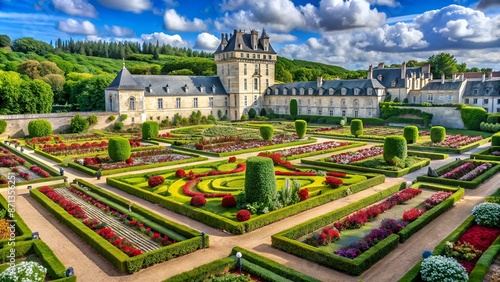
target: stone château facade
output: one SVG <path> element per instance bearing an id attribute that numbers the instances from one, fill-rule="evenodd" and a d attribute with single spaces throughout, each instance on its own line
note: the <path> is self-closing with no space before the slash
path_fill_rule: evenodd
<path id="1" fill-rule="evenodd" d="M 369 67 L 366 79 L 336 80 L 324 80 L 320 77 L 316 82 L 300 82 L 281 84 L 275 84 L 275 66 L 277 55 L 270 43 L 270 39 L 264 29 L 260 35 L 255 29 L 249 32 L 235 30 L 230 34 L 221 34 L 221 44 L 213 54 L 217 67 L 217 76 L 136 75 L 132 75 L 124 66 L 113 81 L 105 90 L 106 111 L 128 115 L 127 123 L 141 123 L 148 120 L 162 120 L 168 117 L 172 119 L 175 113 L 187 118 L 193 111 L 200 111 L 204 115 L 212 114 L 218 118 L 225 116 L 230 120 L 238 120 L 252 108 L 258 113 L 265 107 L 267 114 L 271 110 L 278 114 L 289 114 L 290 99 L 297 99 L 299 114 L 306 115 L 364 117 L 379 117 L 379 103 L 389 98 L 416 104 L 424 102 L 437 104 L 462 103 L 484 107 L 489 112 L 500 112 L 500 77 L 490 75 L 477 78 L 470 74 L 454 75 L 452 79 L 433 80 L 430 64 L 419 67 L 407 67 L 404 61 L 400 68 L 385 68 L 382 62 L 376 68 Z"/>

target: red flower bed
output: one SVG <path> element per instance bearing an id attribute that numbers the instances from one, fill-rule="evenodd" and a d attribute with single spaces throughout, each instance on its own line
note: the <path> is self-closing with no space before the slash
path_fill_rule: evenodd
<path id="1" fill-rule="evenodd" d="M 275 175 L 295 176 L 316 176 L 316 173 L 314 172 L 307 172 L 293 171 L 295 172 L 280 171 L 276 170 L 275 173 Z"/>
<path id="2" fill-rule="evenodd" d="M 236 217 L 238 221 L 245 221 L 250 219 L 251 215 L 251 213 L 247 210 L 239 210 L 237 213 Z"/>
<path id="3" fill-rule="evenodd" d="M 299 191 L 299 197 L 301 201 L 307 200 L 309 197 L 309 193 L 308 188 L 304 188 L 300 190 Z"/>
<path id="4" fill-rule="evenodd" d="M 466 242 L 472 245 L 477 249 L 483 252 L 487 250 L 500 234 L 500 228 L 495 228 L 482 226 L 473 224 L 457 241 L 457 243 L 462 243 Z M 469 261 L 465 260 L 459 260 L 459 263 L 466 268 L 467 272 L 470 273 L 475 266 L 480 257 L 481 256 L 477 256 L 474 260 Z"/>
<path id="5" fill-rule="evenodd" d="M 74 217 L 79 219 L 83 219 L 87 218 L 87 216 L 80 206 L 74 203 L 67 200 L 61 195 L 54 191 L 51 187 L 45 186 L 41 188 L 40 187 L 39 191 L 44 194 L 50 199 L 66 210 L 66 211 Z"/>
<path id="6" fill-rule="evenodd" d="M 258 156 L 271 158 L 273 161 L 274 165 L 276 165 L 284 167 L 291 170 L 297 170 L 289 161 L 283 160 L 281 154 L 271 153 L 262 152 L 258 154 Z"/>
<path id="7" fill-rule="evenodd" d="M 332 176 L 327 176 L 324 182 L 326 185 L 332 188 L 336 188 L 340 187 L 343 183 L 344 182 L 340 179 Z"/>
<path id="8" fill-rule="evenodd" d="M 420 210 L 416 208 L 412 208 L 403 212 L 403 220 L 411 222 L 413 221 L 425 213 L 425 210 Z"/>
<path id="9" fill-rule="evenodd" d="M 315 152 L 337 148 L 345 146 L 352 144 L 352 142 L 343 142 L 333 141 L 329 141 L 327 142 L 319 143 L 290 148 L 277 151 L 273 152 L 276 154 L 280 154 L 282 158 L 283 157 L 287 157 Z"/>
<path id="10" fill-rule="evenodd" d="M 192 197 L 190 201 L 190 205 L 195 207 L 199 207 L 204 206 L 207 202 L 204 196 L 202 195 L 196 195 Z"/>
<path id="11" fill-rule="evenodd" d="M 157 175 L 149 178 L 148 182 L 148 186 L 153 187 L 159 186 L 159 185 L 163 184 L 165 180 L 163 176 L 159 175 Z"/>
<path id="12" fill-rule="evenodd" d="M 327 172 L 328 177 L 329 176 L 338 177 L 345 177 L 346 175 L 346 173 L 336 172 Z"/>
<path id="13" fill-rule="evenodd" d="M 233 195 L 229 194 L 230 195 L 225 195 L 222 200 L 221 205 L 225 208 L 231 208 L 236 207 L 237 203 L 237 201 L 235 197 Z"/>
<path id="14" fill-rule="evenodd" d="M 443 191 L 439 191 L 431 196 L 431 197 L 425 200 L 423 204 L 426 210 L 429 210 L 442 202 L 452 195 L 452 192 Z"/>
<path id="15" fill-rule="evenodd" d="M 338 163 L 343 164 L 347 164 L 369 158 L 383 154 L 383 148 L 381 147 L 374 147 L 370 148 L 362 149 L 352 152 L 348 152 L 335 155 L 334 155 L 327 159 L 325 160 L 328 162 Z"/>
<path id="16" fill-rule="evenodd" d="M 50 174 L 47 172 L 43 170 L 37 166 L 35 165 L 31 165 L 29 169 L 38 175 L 44 178 L 50 178 Z"/>
<path id="17" fill-rule="evenodd" d="M 125 163 L 130 165 L 134 163 L 134 162 L 133 158 L 127 158 L 125 162 L 127 162 Z"/>

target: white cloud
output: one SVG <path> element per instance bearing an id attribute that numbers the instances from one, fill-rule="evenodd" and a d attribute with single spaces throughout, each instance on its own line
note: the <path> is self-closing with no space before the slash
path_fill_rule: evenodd
<path id="1" fill-rule="evenodd" d="M 158 41 L 160 45 L 167 44 L 172 45 L 170 46 L 183 48 L 185 47 L 190 49 L 191 45 L 188 41 L 183 40 L 181 36 L 177 34 L 173 35 L 169 35 L 162 32 L 154 32 L 156 33 L 148 34 L 142 34 L 141 37 L 142 40 L 148 43 L 150 42 L 154 44 Z"/>
<path id="2" fill-rule="evenodd" d="M 269 38 L 270 36 L 270 41 L 272 41 L 272 43 L 277 43 L 290 42 L 298 40 L 299 39 L 295 36 L 291 34 L 284 34 L 272 33 L 268 33 Z"/>
<path id="3" fill-rule="evenodd" d="M 114 25 L 110 27 L 108 25 L 104 25 L 105 29 L 115 36 L 118 37 L 130 37 L 134 36 L 135 32 L 131 29 Z"/>
<path id="4" fill-rule="evenodd" d="M 394 0 L 368 0 L 368 2 L 372 5 L 377 5 L 384 6 L 395 7 L 400 5 L 401 4 Z"/>
<path id="5" fill-rule="evenodd" d="M 201 19 L 195 18 L 192 21 L 183 16 L 178 15 L 174 9 L 168 9 L 164 15 L 164 21 L 166 29 L 172 31 L 199 31 L 206 30 L 207 26 L 205 22 Z"/>
<path id="6" fill-rule="evenodd" d="M 195 44 L 194 48 L 208 51 L 213 52 L 216 50 L 220 43 L 220 40 L 215 36 L 209 33 L 204 32 L 199 34 L 198 33 Z"/>
<path id="7" fill-rule="evenodd" d="M 321 28 L 328 31 L 349 29 L 363 27 L 376 27 L 381 25 L 385 20 L 387 16 L 383 13 L 379 13 L 377 9 L 370 9 L 370 4 L 365 0 L 352 1 L 336 0 L 321 0 L 319 6 L 316 17 L 319 17 L 319 24 Z"/>
<path id="8" fill-rule="evenodd" d="M 137 13 L 141 13 L 152 8 L 152 3 L 148 0 L 98 0 L 99 3 L 103 6 L 110 8 L 119 10 L 132 12 Z"/>
<path id="9" fill-rule="evenodd" d="M 173 6 L 174 7 L 179 5 L 179 3 L 175 0 L 164 0 L 165 4 L 169 6 Z"/>
<path id="10" fill-rule="evenodd" d="M 480 0 L 477 5 L 477 9 L 482 10 L 486 10 L 490 8 L 496 7 L 500 7 L 500 2 L 497 0 Z"/>
<path id="11" fill-rule="evenodd" d="M 81 22 L 70 18 L 64 21 L 60 21 L 58 25 L 59 30 L 63 31 L 70 34 L 76 34 L 93 35 L 97 34 L 97 30 L 93 24 L 91 22 L 87 21 L 81 21 Z"/>
<path id="12" fill-rule="evenodd" d="M 76 16 L 89 17 L 93 17 L 91 18 L 97 17 L 97 12 L 94 6 L 86 0 L 51 0 L 55 8 L 69 15 Z"/>

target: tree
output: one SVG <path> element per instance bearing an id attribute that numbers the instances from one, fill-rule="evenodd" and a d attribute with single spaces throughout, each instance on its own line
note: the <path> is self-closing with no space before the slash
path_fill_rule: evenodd
<path id="1" fill-rule="evenodd" d="M 294 119 L 295 119 L 298 113 L 298 107 L 297 100 L 295 99 L 291 99 L 290 102 L 290 114 L 293 120 Z"/>
<path id="2" fill-rule="evenodd" d="M 33 52 L 39 55 L 43 55 L 47 53 L 53 52 L 53 47 L 50 45 L 44 42 L 36 40 L 33 38 L 23 37 L 25 38 L 20 38 L 13 41 L 11 47 L 13 51 L 26 53 Z"/>
<path id="3" fill-rule="evenodd" d="M 16 114 L 20 113 L 20 109 L 19 98 L 21 91 L 21 86 L 24 82 L 21 78 L 19 73 L 14 72 L 10 71 L 6 72 L 0 70 L 0 114 Z"/>
<path id="4" fill-rule="evenodd" d="M 36 78 L 40 78 L 40 64 L 38 61 L 34 60 L 26 60 L 20 64 L 18 68 L 18 72 L 26 75 L 32 79 Z"/>
<path id="5" fill-rule="evenodd" d="M 175 70 L 171 71 L 168 75 L 194 75 L 193 71 L 189 69 L 178 69 L 180 70 Z"/>
<path id="6" fill-rule="evenodd" d="M 108 74 L 100 74 L 92 77 L 88 79 L 82 80 L 78 82 L 72 87 L 71 92 L 70 103 L 74 103 L 76 102 L 79 106 L 79 110 L 84 111 L 103 110 L 105 109 L 104 90 L 111 82 L 115 78 Z"/>
<path id="7" fill-rule="evenodd" d="M 49 74 L 56 74 L 63 75 L 64 73 L 54 62 L 48 61 L 44 61 L 40 63 L 39 70 L 39 74 L 42 78 L 43 77 Z"/>
<path id="8" fill-rule="evenodd" d="M 431 72 L 435 78 L 440 78 L 443 73 L 445 74 L 445 77 L 451 77 L 453 74 L 458 72 L 457 62 L 453 55 L 446 53 L 442 53 L 437 55 L 433 55 L 429 57 L 428 62 L 431 66 Z"/>
<path id="9" fill-rule="evenodd" d="M 0 47 L 5 47 L 10 46 L 11 42 L 11 40 L 9 36 L 5 34 L 0 34 Z"/>
<path id="10" fill-rule="evenodd" d="M 74 133 L 79 133 L 86 132 L 89 126 L 89 121 L 85 118 L 82 117 L 78 114 L 71 119 L 70 124 L 71 132 Z"/>
<path id="11" fill-rule="evenodd" d="M 53 93 L 50 85 L 39 79 L 34 79 L 36 80 L 26 81 L 21 87 L 21 93 L 19 97 L 19 102 L 21 106 L 21 113 L 27 114 L 28 113 L 50 113 L 52 109 L 53 101 Z"/>
<path id="12" fill-rule="evenodd" d="M 67 98 L 64 93 L 64 89 L 65 79 L 62 75 L 58 74 L 48 74 L 42 78 L 43 81 L 50 85 L 51 88 L 54 95 L 54 103 L 59 104 L 64 104 L 67 102 Z"/>

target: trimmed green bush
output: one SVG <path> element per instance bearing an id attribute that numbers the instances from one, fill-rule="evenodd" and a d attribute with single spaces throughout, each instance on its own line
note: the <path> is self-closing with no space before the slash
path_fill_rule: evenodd
<path id="1" fill-rule="evenodd" d="M 500 113 L 490 113 L 492 114 L 488 114 L 486 122 L 489 123 L 494 123 L 492 124 L 500 123 Z"/>
<path id="2" fill-rule="evenodd" d="M 115 161 L 124 161 L 131 156 L 131 149 L 130 145 L 129 140 L 126 139 L 121 137 L 113 137 L 109 139 L 108 146 L 108 154 L 111 159 Z"/>
<path id="3" fill-rule="evenodd" d="M 92 114 L 93 115 L 89 115 L 87 118 L 88 121 L 90 126 L 96 124 L 98 120 L 97 116 Z"/>
<path id="4" fill-rule="evenodd" d="M 265 108 L 262 108 L 260 112 L 260 116 L 264 116 L 263 117 L 267 115 L 267 113 Z"/>
<path id="5" fill-rule="evenodd" d="M 383 157 L 386 162 L 391 165 L 398 165 L 397 162 L 406 160 L 407 154 L 407 146 L 406 139 L 401 136 L 387 136 L 384 142 L 383 153 Z"/>
<path id="6" fill-rule="evenodd" d="M 246 201 L 249 203 L 259 202 L 268 203 L 275 198 L 277 191 L 276 180 L 274 172 L 274 164 L 272 158 L 260 157 L 249 157 L 246 161 L 245 188 Z"/>
<path id="7" fill-rule="evenodd" d="M 248 121 L 248 119 L 249 119 L 247 115 L 243 114 L 242 115 L 240 119 L 242 121 Z"/>
<path id="8" fill-rule="evenodd" d="M 350 124 L 350 128 L 351 134 L 357 137 L 363 134 L 363 122 L 359 119 L 353 119 Z"/>
<path id="9" fill-rule="evenodd" d="M 298 138 L 302 138 L 305 136 L 307 128 L 307 122 L 304 120 L 296 120 L 295 123 L 295 130 L 298 136 Z"/>
<path id="10" fill-rule="evenodd" d="M 260 129 L 260 134 L 264 141 L 271 141 L 273 137 L 274 133 L 274 127 L 271 125 L 262 125 L 264 126 L 260 126 L 259 131 Z"/>
<path id="11" fill-rule="evenodd" d="M 117 121 L 114 125 L 113 128 L 114 130 L 119 131 L 123 130 L 124 126 L 124 125 L 121 121 Z"/>
<path id="12" fill-rule="evenodd" d="M 113 115 L 112 115 L 108 117 L 109 122 L 110 121 L 113 121 L 117 118 Z"/>
<path id="13" fill-rule="evenodd" d="M 480 130 L 480 123 L 486 121 L 488 116 L 487 112 L 484 108 L 480 107 L 464 106 L 460 109 L 461 116 L 465 126 L 468 128 L 466 129 L 475 130 Z"/>
<path id="14" fill-rule="evenodd" d="M 419 135 L 419 132 L 418 127 L 414 126 L 407 126 L 404 128 L 403 135 L 407 142 L 407 144 L 410 144 L 417 143 Z"/>
<path id="15" fill-rule="evenodd" d="M 86 132 L 89 126 L 89 121 L 85 118 L 82 117 L 78 114 L 77 114 L 71 119 L 70 124 L 70 129 L 72 133 L 79 133 Z"/>
<path id="16" fill-rule="evenodd" d="M 248 117 L 251 119 L 255 118 L 257 114 L 255 109 L 251 108 L 248 112 Z"/>
<path id="17" fill-rule="evenodd" d="M 7 125 L 7 124 L 5 120 L 0 120 L 0 134 L 4 133 L 6 131 Z"/>
<path id="18" fill-rule="evenodd" d="M 128 117 L 128 115 L 126 114 L 121 114 L 120 117 L 120 121 L 123 121 L 127 119 Z"/>
<path id="19" fill-rule="evenodd" d="M 295 99 L 291 99 L 290 102 L 290 114 L 291 118 L 295 120 L 297 116 L 298 112 L 298 107 L 297 100 Z"/>
<path id="20" fill-rule="evenodd" d="M 147 121 L 142 124 L 142 138 L 146 140 L 152 139 L 157 137 L 159 133 L 159 126 L 158 122 L 154 121 Z"/>
<path id="21" fill-rule="evenodd" d="M 33 120 L 29 122 L 28 127 L 28 132 L 30 137 L 41 137 L 50 135 L 52 132 L 52 127 L 51 123 L 47 120 L 37 119 L 39 120 Z"/>
<path id="22" fill-rule="evenodd" d="M 432 142 L 435 143 L 439 143 L 444 141 L 446 137 L 446 130 L 444 127 L 440 126 L 434 126 L 431 128 L 430 137 Z"/>
<path id="23" fill-rule="evenodd" d="M 500 133 L 495 133 L 497 134 L 493 134 L 491 138 L 491 146 L 500 146 Z"/>

